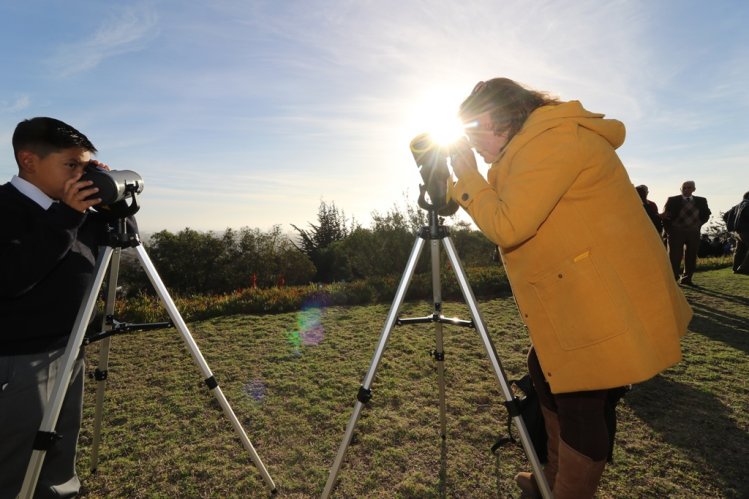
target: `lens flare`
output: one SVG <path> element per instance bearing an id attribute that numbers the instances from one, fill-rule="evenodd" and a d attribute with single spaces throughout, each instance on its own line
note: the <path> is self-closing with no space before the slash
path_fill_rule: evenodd
<path id="1" fill-rule="evenodd" d="M 306 305 L 297 314 L 295 327 L 287 331 L 287 340 L 297 352 L 301 346 L 316 346 L 324 339 L 324 329 L 321 323 L 322 311 L 319 306 Z"/>
<path id="2" fill-rule="evenodd" d="M 259 378 L 255 378 L 246 383 L 243 388 L 245 392 L 248 395 L 257 402 L 261 402 L 265 398 L 266 387 L 265 383 Z"/>

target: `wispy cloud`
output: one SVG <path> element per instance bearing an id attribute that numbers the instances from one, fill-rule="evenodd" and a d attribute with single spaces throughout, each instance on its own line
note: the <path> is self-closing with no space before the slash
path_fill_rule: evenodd
<path id="1" fill-rule="evenodd" d="M 0 100 L 0 113 L 12 113 L 23 110 L 29 107 L 31 103 L 31 98 L 27 95 L 21 95 L 11 100 Z"/>
<path id="2" fill-rule="evenodd" d="M 66 77 L 89 70 L 96 67 L 107 59 L 126 53 L 139 51 L 146 47 L 158 34 L 158 18 L 152 9 L 130 7 L 124 9 L 111 19 L 103 23 L 91 34 L 77 41 L 58 45 L 47 63 L 50 69 L 59 76 Z"/>
<path id="3" fill-rule="evenodd" d="M 749 33 L 743 25 L 749 11 L 749 2 L 700 3 L 676 1 L 525 0 L 386 0 L 182 1 L 95 2 L 72 0 L 64 6 L 49 7 L 48 19 L 74 19 L 89 31 L 69 31 L 63 22 L 45 38 L 31 38 L 11 64 L 16 70 L 0 84 L 0 111 L 65 116 L 91 135 L 110 167 L 135 169 L 146 178 L 143 224 L 177 227 L 193 217 L 204 225 L 279 222 L 303 223 L 324 197 L 364 220 L 371 210 L 386 210 L 404 187 L 415 188 L 420 180 L 407 146 L 411 136 L 454 110 L 477 80 L 503 75 L 568 100 L 579 99 L 588 109 L 625 122 L 628 138 L 620 153 L 639 181 L 651 184 L 652 194 L 665 197 L 687 176 L 700 180 L 700 190 L 711 198 L 746 183 L 746 171 L 736 167 L 746 158 L 746 149 L 730 150 L 731 144 L 746 142 L 749 71 Z M 0 32 L 9 46 L 20 37 L 19 20 Z M 0 6 L 0 23 L 19 14 Z M 35 69 L 40 64 L 56 77 L 39 78 Z M 30 7 L 24 15 L 34 19 L 39 14 Z"/>

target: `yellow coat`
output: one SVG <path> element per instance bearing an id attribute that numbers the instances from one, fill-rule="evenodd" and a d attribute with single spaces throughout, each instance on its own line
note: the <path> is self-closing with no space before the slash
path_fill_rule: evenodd
<path id="1" fill-rule="evenodd" d="M 466 174 L 451 188 L 451 196 L 465 208 L 483 233 L 499 246 L 515 298 L 553 393 L 611 388 L 643 381 L 681 360 L 680 342 L 693 313 L 676 283 L 662 241 L 654 229 L 615 149 L 624 142 L 624 124 L 587 111 L 576 100 L 535 110 L 489 170 L 486 181 L 478 172 Z"/>

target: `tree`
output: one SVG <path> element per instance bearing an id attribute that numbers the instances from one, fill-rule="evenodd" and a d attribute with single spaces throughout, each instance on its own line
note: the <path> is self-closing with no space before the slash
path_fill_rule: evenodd
<path id="1" fill-rule="evenodd" d="M 187 294 L 194 293 L 206 294 L 225 293 L 255 285 L 262 287 L 274 286 L 282 282 L 290 285 L 308 283 L 314 275 L 315 269 L 311 261 L 294 246 L 287 236 L 281 232 L 280 226 L 275 226 L 267 233 L 258 229 L 244 228 L 238 231 L 227 229 L 221 236 L 211 232 L 203 233 L 187 228 L 176 234 L 166 231 L 154 234 L 146 244 L 149 255 L 166 286 L 172 290 Z M 122 282 L 131 291 L 153 291 L 145 275 L 135 259 L 128 257 L 122 260 Z"/>
<path id="2" fill-rule="evenodd" d="M 166 286 L 185 293 L 213 293 L 223 290 L 222 282 L 226 277 L 226 273 L 221 270 L 228 258 L 225 241 L 218 237 L 212 232 L 202 233 L 187 227 L 175 235 L 165 230 L 152 235 L 147 246 L 149 255 Z"/>
<path id="3" fill-rule="evenodd" d="M 232 260 L 229 264 L 234 283 L 232 289 L 248 287 L 252 284 L 262 287 L 268 287 L 278 285 L 280 281 L 289 284 L 306 284 L 313 278 L 315 271 L 314 265 L 305 255 L 299 252 L 287 236 L 283 234 L 279 225 L 275 225 L 271 230 L 264 232 L 258 229 L 243 228 L 230 243 L 231 247 Z"/>
<path id="4" fill-rule="evenodd" d="M 464 267 L 483 267 L 497 265 L 495 259 L 497 256 L 497 247 L 482 233 L 471 228 L 470 223 L 463 221 L 459 221 L 451 227 L 450 234 L 457 252 L 460 257 Z"/>
<path id="5" fill-rule="evenodd" d="M 292 225 L 299 235 L 299 243 L 295 246 L 312 261 L 316 269 L 315 282 L 331 282 L 338 279 L 345 279 L 347 276 L 342 276 L 340 270 L 345 267 L 340 254 L 336 255 L 334 251 L 328 248 L 334 243 L 345 239 L 349 232 L 346 226 L 345 214 L 336 208 L 335 203 L 327 204 L 321 200 L 317 216 L 317 224 L 309 223 L 310 229 L 304 230 Z"/>
<path id="6" fill-rule="evenodd" d="M 711 216 L 707 224 L 703 227 L 702 231 L 707 234 L 712 238 L 715 237 L 719 237 L 725 239 L 730 235 L 727 230 L 726 224 L 723 218 L 724 212 L 719 212 L 719 217 Z"/>

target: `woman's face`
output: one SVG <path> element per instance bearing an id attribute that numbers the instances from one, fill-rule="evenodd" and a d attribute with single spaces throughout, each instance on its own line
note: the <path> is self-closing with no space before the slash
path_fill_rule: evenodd
<path id="1" fill-rule="evenodd" d="M 500 133 L 495 132 L 493 124 L 490 117 L 490 113 L 487 111 L 476 116 L 474 120 L 466 125 L 465 132 L 471 146 L 483 158 L 486 163 L 490 164 L 496 161 L 499 157 L 501 152 L 507 144 L 509 131 L 506 130 Z"/>

